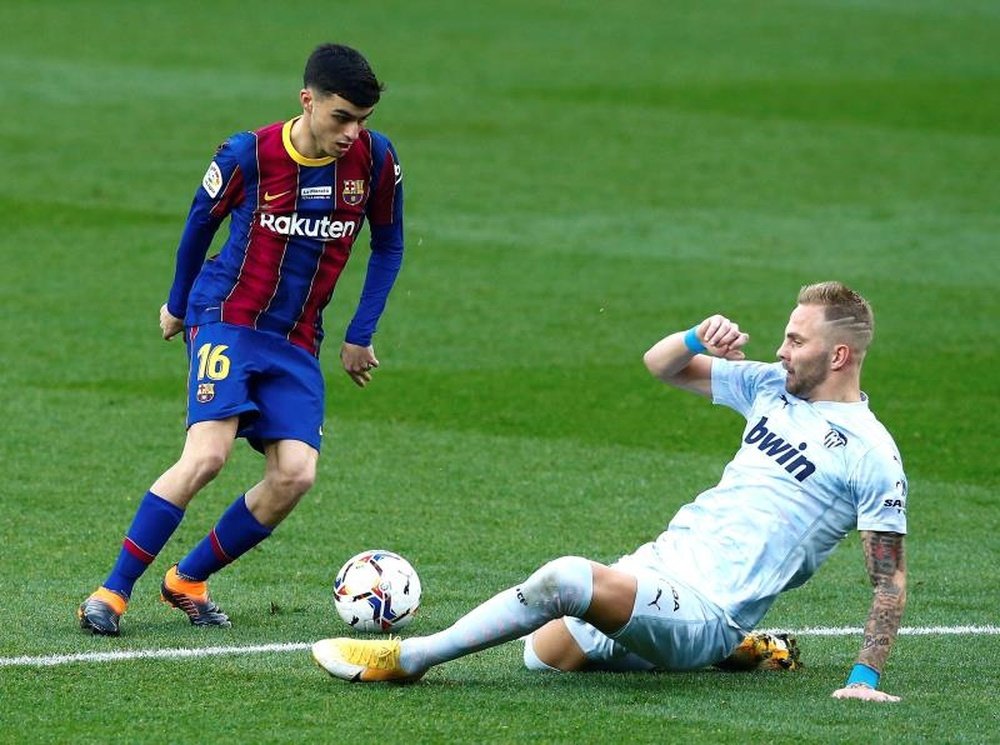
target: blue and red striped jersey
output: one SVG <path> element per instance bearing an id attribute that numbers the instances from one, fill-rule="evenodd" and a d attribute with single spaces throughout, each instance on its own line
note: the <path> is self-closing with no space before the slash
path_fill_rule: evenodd
<path id="1" fill-rule="evenodd" d="M 381 133 L 364 129 L 347 152 L 339 158 L 307 158 L 296 151 L 289 136 L 294 119 L 234 135 L 218 149 L 193 200 L 178 250 L 176 270 L 167 309 L 190 326 L 221 321 L 283 336 L 290 342 L 317 356 L 323 336 L 322 315 L 365 221 L 369 221 L 372 251 L 359 306 L 346 332 L 345 341 L 364 346 L 369 345 L 401 264 L 403 248 L 403 192 L 400 164 L 391 142 Z M 229 237 L 217 255 L 204 260 L 215 233 L 227 215 L 230 219 Z"/>

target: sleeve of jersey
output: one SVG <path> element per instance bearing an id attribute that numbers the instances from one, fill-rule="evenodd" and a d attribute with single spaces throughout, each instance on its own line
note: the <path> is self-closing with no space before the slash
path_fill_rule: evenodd
<path id="1" fill-rule="evenodd" d="M 401 266 L 404 246 L 403 235 L 403 192 L 401 172 L 395 152 L 387 141 L 384 158 L 379 171 L 379 176 L 367 209 L 371 234 L 371 253 L 361 296 L 357 310 L 345 334 L 345 342 L 362 346 L 370 344 Z"/>
<path id="2" fill-rule="evenodd" d="M 728 406 L 746 417 L 752 408 L 753 402 L 764 378 L 772 366 L 760 362 L 738 361 L 731 361 L 721 358 L 713 358 L 711 372 L 712 403 Z"/>
<path id="3" fill-rule="evenodd" d="M 177 250 L 174 279 L 169 293 L 167 305 L 169 312 L 176 317 L 183 318 L 185 314 L 190 290 L 201 268 L 218 227 L 225 218 L 244 198 L 244 183 L 236 152 L 240 136 L 238 135 L 220 146 L 204 177 L 193 199 Z"/>
<path id="4" fill-rule="evenodd" d="M 899 455 L 887 446 L 871 448 L 857 464 L 851 479 L 851 484 L 857 508 L 857 530 L 892 532 L 903 534 L 907 533 L 906 508 L 908 485 Z"/>

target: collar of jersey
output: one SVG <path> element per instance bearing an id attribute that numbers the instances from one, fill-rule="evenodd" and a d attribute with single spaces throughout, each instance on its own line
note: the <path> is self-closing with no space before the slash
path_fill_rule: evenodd
<path id="1" fill-rule="evenodd" d="M 869 408 L 869 398 L 867 394 L 862 391 L 860 393 L 861 398 L 857 401 L 844 402 L 824 400 L 822 401 L 813 402 L 812 405 L 817 406 L 827 406 L 833 408 L 842 407 L 849 408 L 847 407 Z"/>
<path id="2" fill-rule="evenodd" d="M 335 158 L 330 156 L 319 158 L 310 158 L 303 155 L 296 150 L 291 140 L 291 130 L 294 123 L 302 116 L 298 116 L 284 123 L 282 130 L 282 139 L 284 147 L 287 153 L 296 163 L 306 166 L 324 166 L 333 162 Z"/>

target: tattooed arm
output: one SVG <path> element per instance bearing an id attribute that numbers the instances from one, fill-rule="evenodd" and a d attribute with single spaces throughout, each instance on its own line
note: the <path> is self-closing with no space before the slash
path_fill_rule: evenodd
<path id="1" fill-rule="evenodd" d="M 861 538 L 867 569 L 874 588 L 873 601 L 864 632 L 864 641 L 856 662 L 873 670 L 875 682 L 883 669 L 898 631 L 906 601 L 906 570 L 903 535 L 889 532 L 861 531 Z M 864 682 L 853 682 L 833 693 L 834 698 L 852 698 L 875 701 L 899 701 L 898 697 L 887 694 Z"/>
<path id="2" fill-rule="evenodd" d="M 904 551 L 904 536 L 896 533 L 876 532 L 862 532 L 861 536 L 867 569 L 874 588 L 873 604 L 865 628 L 864 643 L 857 661 L 878 671 L 882 671 L 899 628 L 906 601 L 906 571 Z"/>

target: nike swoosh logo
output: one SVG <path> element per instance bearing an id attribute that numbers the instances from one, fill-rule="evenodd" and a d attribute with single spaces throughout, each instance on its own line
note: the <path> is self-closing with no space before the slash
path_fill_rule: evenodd
<path id="1" fill-rule="evenodd" d="M 275 200 L 289 193 L 292 190 L 287 190 L 273 195 L 265 191 L 264 198 L 264 202 L 270 202 Z"/>

